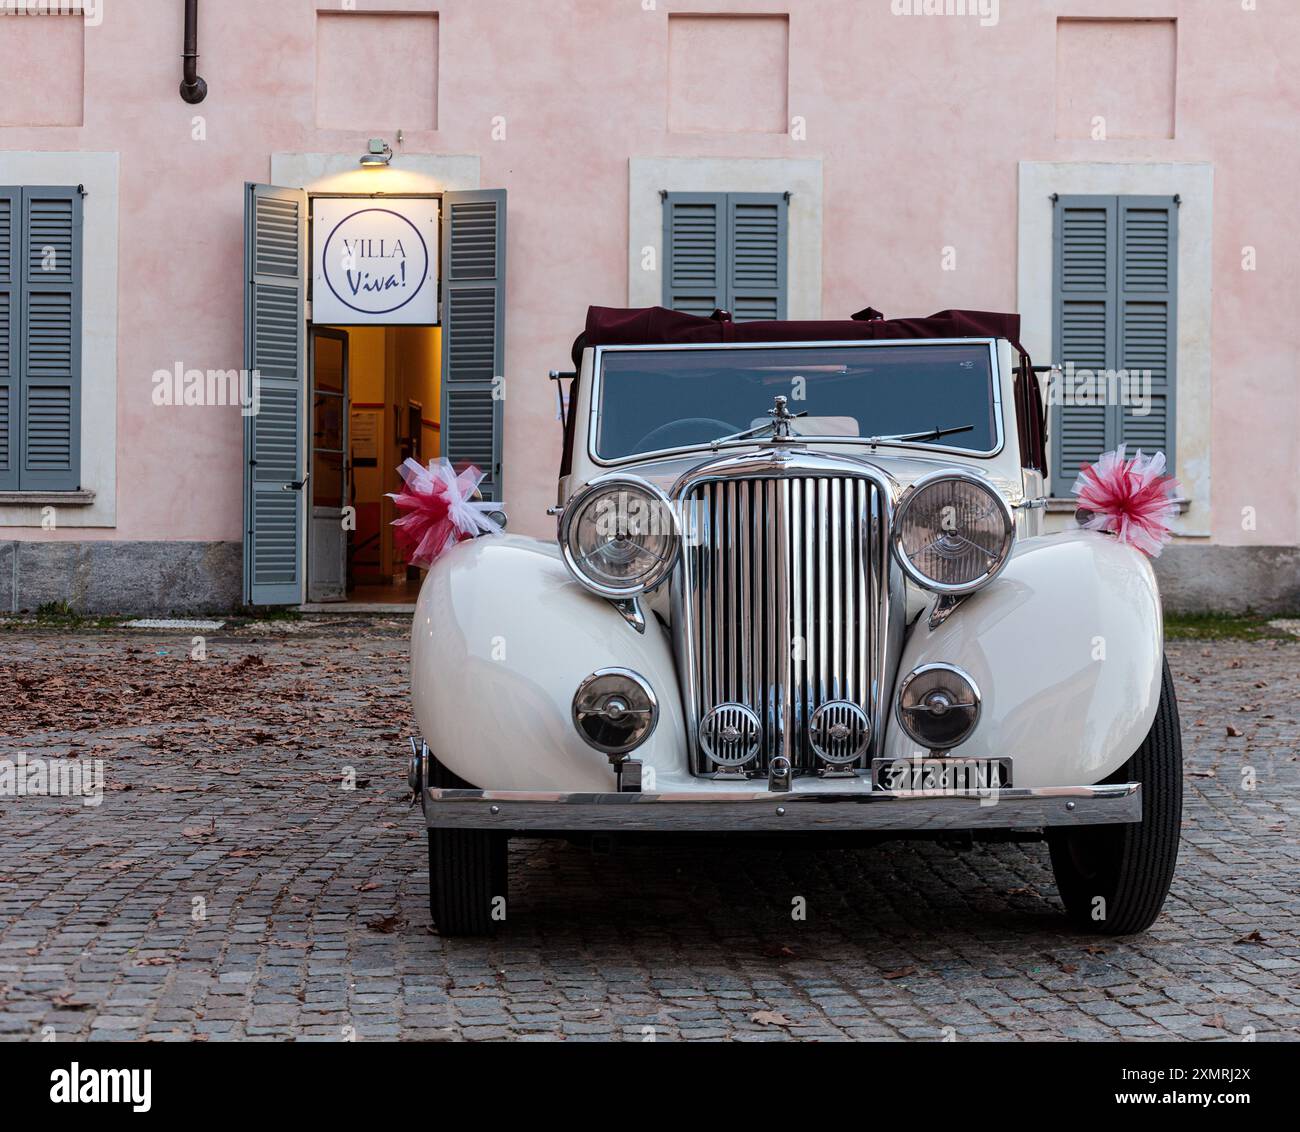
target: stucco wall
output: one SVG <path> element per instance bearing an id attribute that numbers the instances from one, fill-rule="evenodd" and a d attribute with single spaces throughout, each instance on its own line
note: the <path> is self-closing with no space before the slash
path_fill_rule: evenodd
<path id="1" fill-rule="evenodd" d="M 437 12 L 418 34 L 383 40 L 367 25 L 353 66 L 334 25 L 318 51 L 317 8 L 344 22 L 338 2 L 235 0 L 201 4 L 200 70 L 211 88 L 207 102 L 192 108 L 179 99 L 182 5 L 166 0 L 106 4 L 102 22 L 35 54 L 29 36 L 0 17 L 0 121 L 82 121 L 82 125 L 0 125 L 0 151 L 90 151 L 117 154 L 116 467 L 102 491 L 116 487 L 114 527 L 9 530 L 20 540 L 239 541 L 242 420 L 234 408 L 166 409 L 151 404 L 151 374 L 170 367 L 238 369 L 242 353 L 242 182 L 270 180 L 272 154 L 332 154 L 347 169 L 370 135 L 405 131 L 390 177 L 415 153 L 476 157 L 479 184 L 509 190 L 505 486 L 514 530 L 546 533 L 560 438 L 547 369 L 563 365 L 588 303 L 620 305 L 629 299 L 629 163 L 671 158 L 679 182 L 696 158 L 703 174 L 723 160 L 766 159 L 820 164 L 820 246 L 798 253 L 820 273 L 791 307 L 845 315 L 869 303 L 890 315 L 917 315 L 948 307 L 1017 308 L 1020 162 L 1199 162 L 1213 167 L 1212 266 L 1209 369 L 1210 513 L 1203 527 L 1215 543 L 1284 546 L 1300 542 L 1296 331 L 1290 305 L 1297 291 L 1300 213 L 1294 205 L 1300 150 L 1294 143 L 1300 88 L 1292 55 L 1300 33 L 1300 5 L 1261 1 L 1253 12 L 1234 0 L 1002 0 L 992 27 L 975 16 L 893 15 L 894 0 L 556 0 L 357 0 L 357 10 Z M 1060 46 L 1056 17 L 1112 17 L 1120 7 L 1130 16 L 1177 20 L 1174 30 L 1114 38 L 1105 74 L 1122 76 L 1173 43 L 1176 77 L 1147 82 L 1143 102 L 1109 141 L 1073 135 L 1091 96 L 1074 68 L 1062 83 L 1057 66 L 1093 29 Z M 346 106 L 335 83 L 394 84 L 412 121 L 333 128 Z M 670 21 L 684 13 L 789 16 L 730 37 L 722 27 Z M 59 73 L 84 86 L 80 118 L 63 90 L 48 114 L 24 92 L 57 85 Z M 681 60 L 701 57 L 715 70 L 710 84 L 680 70 Z M 0 184 L 19 179 L 22 167 L 0 152 Z M 749 102 L 717 95 L 710 89 L 748 83 Z M 761 42 L 762 74 L 751 73 L 750 42 Z M 781 105 L 793 126 L 777 131 L 769 120 Z M 1255 248 L 1255 270 L 1242 270 L 1245 247 Z M 437 86 L 410 97 L 410 81 Z"/>

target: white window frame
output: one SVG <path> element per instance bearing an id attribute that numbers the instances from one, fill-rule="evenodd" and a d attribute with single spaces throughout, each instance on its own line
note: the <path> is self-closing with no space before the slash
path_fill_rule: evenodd
<path id="1" fill-rule="evenodd" d="M 53 506 L 57 528 L 116 528 L 118 366 L 119 157 L 118 153 L 10 151 L 0 153 L 0 185 L 80 185 L 84 187 L 82 276 L 80 492 L 31 491 L 2 493 L 4 498 L 27 497 L 21 502 L 0 502 L 0 528 L 42 528 L 46 506 Z"/>
<path id="2" fill-rule="evenodd" d="M 1023 343 L 1037 364 L 1048 364 L 1052 359 L 1053 245 L 1053 195 L 1178 196 L 1179 253 L 1177 267 L 1176 404 L 1174 425 L 1180 495 L 1187 500 L 1186 510 L 1173 522 L 1175 535 L 1197 537 L 1211 536 L 1211 359 L 1213 168 L 1209 163 L 1021 162 L 1019 168 L 1018 247 L 1017 291 Z M 1068 525 L 1071 516 L 1048 514 L 1047 529 L 1056 530 Z M 1054 438 L 1049 430 L 1049 465 Z"/>
<path id="3" fill-rule="evenodd" d="M 823 176 L 821 159 L 666 157 L 634 157 L 629 159 L 628 306 L 647 307 L 663 305 L 663 192 L 790 192 L 787 222 L 787 318 L 791 320 L 821 319 L 822 293 Z"/>

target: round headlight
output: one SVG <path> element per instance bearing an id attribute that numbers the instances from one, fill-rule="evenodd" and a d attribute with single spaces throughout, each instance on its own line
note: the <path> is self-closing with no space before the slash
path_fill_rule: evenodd
<path id="1" fill-rule="evenodd" d="M 944 470 L 918 479 L 902 496 L 894 518 L 892 546 L 902 568 L 918 585 L 943 594 L 967 594 L 990 582 L 1007 565 L 1014 540 L 1014 519 L 1007 501 L 991 486 L 972 474 Z"/>
<path id="2" fill-rule="evenodd" d="M 675 512 L 667 497 L 648 482 L 632 477 L 620 476 L 595 481 L 576 495 L 565 508 L 560 522 L 559 541 L 566 565 L 580 583 L 600 595 L 616 599 L 633 597 L 660 584 L 672 569 L 680 542 Z"/>
<path id="3" fill-rule="evenodd" d="M 956 666 L 936 663 L 921 666 L 907 675 L 900 688 L 897 709 L 898 720 L 909 737 L 922 747 L 932 750 L 944 750 L 958 745 L 967 739 L 978 723 L 981 702 L 979 690 L 969 675 Z"/>
<path id="4" fill-rule="evenodd" d="M 572 715 L 575 726 L 582 738 L 591 746 L 608 755 L 626 754 L 645 742 L 653 732 L 657 723 L 659 708 L 652 689 L 640 675 L 628 669 L 608 668 L 596 671 L 582 681 L 575 694 L 572 705 Z"/>

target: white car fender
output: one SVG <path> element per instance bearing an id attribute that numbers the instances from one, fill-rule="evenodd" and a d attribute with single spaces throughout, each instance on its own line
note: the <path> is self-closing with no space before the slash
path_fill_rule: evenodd
<path id="1" fill-rule="evenodd" d="M 432 754 L 455 774 L 481 789 L 595 791 L 615 790 L 615 777 L 607 757 L 581 740 L 570 717 L 572 700 L 579 683 L 598 668 L 617 667 L 635 670 L 649 682 L 659 701 L 657 729 L 633 756 L 660 773 L 680 772 L 686 766 L 685 729 L 670 639 L 658 620 L 647 612 L 645 632 L 640 634 L 609 602 L 586 591 L 569 576 L 554 543 L 513 535 L 480 538 L 457 545 L 432 564 L 420 592 L 413 624 L 410 678 L 416 717 Z"/>
<path id="2" fill-rule="evenodd" d="M 1015 787 L 1094 785 L 1120 767 L 1140 746 L 1153 723 L 1159 699 L 1163 656 L 1162 613 L 1154 574 L 1145 555 L 1107 535 L 1079 530 L 1019 541 L 1006 568 L 991 585 L 962 602 L 932 631 L 929 626 L 930 605 L 909 630 L 898 672 L 898 684 L 918 665 L 946 661 L 967 671 L 983 696 L 980 719 L 971 737 L 949 753 L 964 757 L 1012 757 Z M 891 699 L 884 754 L 891 758 L 912 758 L 919 750 L 897 722 L 897 686 Z"/>

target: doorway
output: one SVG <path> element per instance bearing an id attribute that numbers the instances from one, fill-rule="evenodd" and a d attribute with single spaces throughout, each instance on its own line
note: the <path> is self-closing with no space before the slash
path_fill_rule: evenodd
<path id="1" fill-rule="evenodd" d="M 506 192 L 499 189 L 448 189 L 432 179 L 352 168 L 354 159 L 332 154 L 333 172 L 311 188 L 251 183 L 244 185 L 244 369 L 258 379 L 260 409 L 244 415 L 243 472 L 243 602 L 250 607 L 315 604 L 311 595 L 334 601 L 405 601 L 416 589 L 392 536 L 393 504 L 383 497 L 401 485 L 395 468 L 406 455 L 445 456 L 456 468 L 472 464 L 486 473 L 480 489 L 484 499 L 501 500 L 506 256 Z M 328 217 L 317 227 L 317 201 L 348 200 L 359 206 L 330 226 Z M 396 240 L 386 228 L 401 222 L 419 230 L 419 239 Z M 295 156 L 291 181 L 311 178 Z M 436 199 L 439 208 L 430 216 L 426 203 Z M 327 252 L 334 236 L 338 258 Z"/>
<path id="2" fill-rule="evenodd" d="M 407 457 L 425 463 L 441 454 L 440 418 L 441 332 L 437 326 L 314 326 L 311 331 L 311 415 L 309 465 L 312 483 L 307 563 L 307 601 L 409 605 L 417 597 L 421 571 L 408 564 L 390 523 L 399 515 L 388 493 L 399 491 L 403 483 L 397 469 Z"/>

